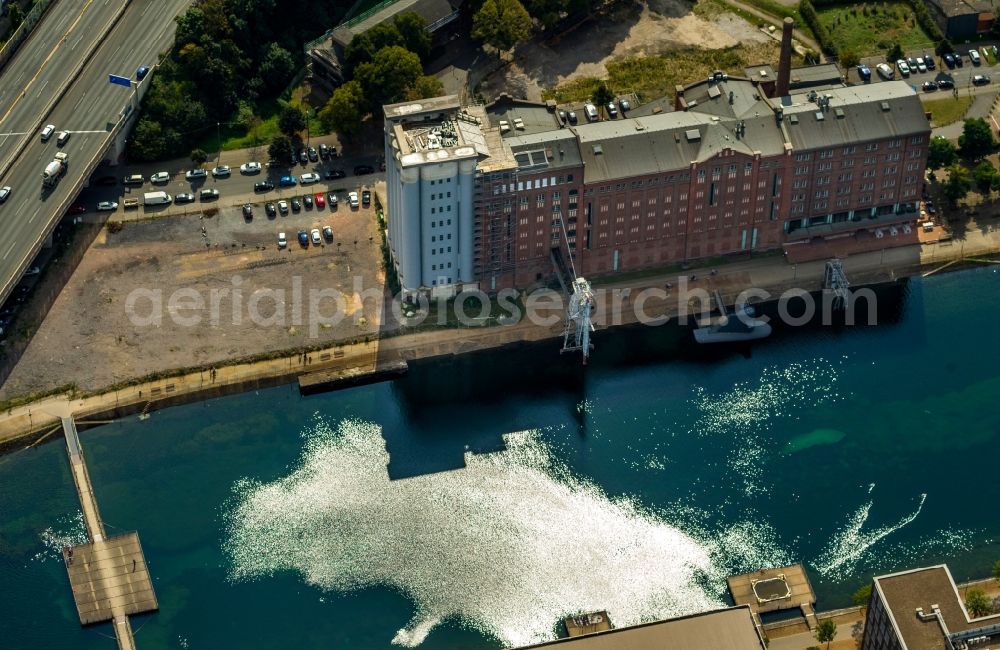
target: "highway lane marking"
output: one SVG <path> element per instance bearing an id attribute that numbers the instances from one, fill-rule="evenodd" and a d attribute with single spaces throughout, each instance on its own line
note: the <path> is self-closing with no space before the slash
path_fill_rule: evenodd
<path id="1" fill-rule="evenodd" d="M 38 77 L 59 48 L 61 44 L 66 41 L 70 33 L 74 30 L 86 11 L 94 1 L 88 0 L 82 10 L 60 40 L 46 57 L 35 73 L 25 86 L 21 94 L 12 104 L 5 114 L 0 119 L 0 123 L 7 119 L 21 99 L 25 97 L 28 90 Z"/>
<path id="2" fill-rule="evenodd" d="M 7 250 L 3 255 L 3 259 L 6 259 L 9 255 L 14 247 L 16 242 L 11 242 L 11 243 Z"/>

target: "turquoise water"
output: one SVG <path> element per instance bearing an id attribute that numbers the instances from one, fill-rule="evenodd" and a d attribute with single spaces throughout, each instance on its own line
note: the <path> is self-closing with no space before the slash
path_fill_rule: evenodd
<path id="1" fill-rule="evenodd" d="M 162 610 L 134 621 L 140 648 L 345 647 L 496 648 L 550 638 L 560 614 L 606 608 L 618 626 L 724 604 L 726 575 L 786 562 L 804 561 L 822 609 L 842 606 L 872 574 L 946 561 L 958 579 L 983 576 L 1000 553 L 1000 518 L 996 517 L 1000 378 L 995 340 L 1000 272 L 979 269 L 931 278 L 881 292 L 879 327 L 777 329 L 773 338 L 751 348 L 695 349 L 677 328 L 597 335 L 595 356 L 586 373 L 548 345 L 418 365 L 401 381 L 303 398 L 290 386 L 181 407 L 87 431 L 82 438 L 101 508 L 111 531 L 138 530 Z M 0 458 L 0 623 L 5 647 L 114 648 L 109 625 L 80 629 L 57 548 L 83 534 L 63 445 L 48 444 Z"/>

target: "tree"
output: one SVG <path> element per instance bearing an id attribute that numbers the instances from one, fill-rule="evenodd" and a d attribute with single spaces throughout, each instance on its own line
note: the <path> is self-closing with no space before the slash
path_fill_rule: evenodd
<path id="1" fill-rule="evenodd" d="M 837 627 L 835 622 L 830 619 L 825 619 L 818 623 L 815 633 L 815 638 L 821 643 L 826 643 L 827 650 L 829 649 L 830 644 L 835 638 L 837 634 Z"/>
<path id="2" fill-rule="evenodd" d="M 139 160 L 157 160 L 166 157 L 168 149 L 162 126 L 158 121 L 140 118 L 131 136 L 130 156 Z"/>
<path id="3" fill-rule="evenodd" d="M 392 46 L 404 46 L 403 36 L 394 22 L 383 22 L 375 25 L 370 29 L 354 37 L 345 50 L 344 57 L 344 72 L 349 76 L 356 75 L 356 70 L 360 65 L 371 62 L 381 49 Z"/>
<path id="4" fill-rule="evenodd" d="M 604 82 L 600 82 L 595 89 L 591 97 L 592 100 L 597 107 L 606 107 L 606 105 L 614 100 L 614 94 L 607 86 Z"/>
<path id="5" fill-rule="evenodd" d="M 424 62 L 430 53 L 431 43 L 431 36 L 427 29 L 427 24 L 425 19 L 417 13 L 411 11 L 402 13 L 395 17 L 394 22 L 396 28 L 401 37 L 401 45 L 418 56 Z"/>
<path id="6" fill-rule="evenodd" d="M 972 174 L 978 188 L 984 195 L 988 196 L 996 189 L 1000 189 L 1000 176 L 992 163 L 988 160 L 982 160 L 973 170 Z"/>
<path id="7" fill-rule="evenodd" d="M 511 49 L 514 45 L 528 37 L 531 26 L 531 18 L 521 3 L 517 0 L 484 0 L 482 7 L 477 11 L 473 18 L 472 36 L 497 49 L 498 59 L 504 51 Z"/>
<path id="8" fill-rule="evenodd" d="M 872 584 L 866 584 L 858 589 L 852 596 L 852 601 L 855 606 L 866 607 L 871 597 L 872 591 Z"/>
<path id="9" fill-rule="evenodd" d="M 418 56 L 400 46 L 392 46 L 381 49 L 371 62 L 363 64 L 357 68 L 356 76 L 369 102 L 369 107 L 373 112 L 380 110 L 381 106 L 403 100 L 408 89 L 412 87 L 424 72 Z"/>
<path id="10" fill-rule="evenodd" d="M 955 51 L 953 45 L 949 39 L 945 38 L 936 44 L 935 51 L 940 57 L 947 53 L 952 53 Z"/>
<path id="11" fill-rule="evenodd" d="M 279 134 L 273 137 L 268 149 L 268 153 L 271 160 L 275 160 L 283 162 L 288 161 L 292 157 L 294 150 L 294 145 L 291 138 L 287 135 Z"/>
<path id="12" fill-rule="evenodd" d="M 203 150 L 199 148 L 194 148 L 190 153 L 190 158 L 195 165 L 198 166 L 205 163 L 208 159 L 208 154 Z"/>
<path id="13" fill-rule="evenodd" d="M 291 79 L 296 69 L 296 64 L 291 54 L 286 50 L 276 43 L 270 43 L 260 64 L 260 76 L 266 88 L 273 92 L 282 91 Z"/>
<path id="14" fill-rule="evenodd" d="M 287 104 L 282 108 L 278 121 L 278 125 L 280 132 L 290 137 L 306 128 L 306 118 L 304 112 L 298 107 Z"/>
<path id="15" fill-rule="evenodd" d="M 16 2 L 9 2 L 7 6 L 9 18 L 10 32 L 11 33 L 23 22 L 25 15 L 19 4 Z"/>
<path id="16" fill-rule="evenodd" d="M 342 85 L 335 90 L 326 104 L 319 113 L 319 118 L 324 128 L 328 131 L 334 131 L 349 139 L 360 133 L 365 113 L 366 99 L 360 83 L 355 79 Z"/>
<path id="17" fill-rule="evenodd" d="M 942 191 L 945 197 L 949 199 L 953 206 L 960 200 L 966 196 L 971 188 L 971 178 L 967 169 L 957 164 L 953 164 L 947 168 L 949 176 L 948 180 L 942 185 Z"/>
<path id="18" fill-rule="evenodd" d="M 407 91 L 407 99 L 414 100 L 430 98 L 441 96 L 444 92 L 443 84 L 440 80 L 433 76 L 425 75 L 418 79 Z"/>
<path id="19" fill-rule="evenodd" d="M 940 136 L 932 137 L 929 145 L 927 167 L 934 170 L 949 166 L 957 160 L 957 150 L 954 144 L 946 138 Z"/>
<path id="20" fill-rule="evenodd" d="M 966 608 L 972 617 L 977 618 L 990 615 L 993 610 L 991 601 L 983 590 L 978 589 L 972 589 L 967 592 L 965 600 Z"/>
<path id="21" fill-rule="evenodd" d="M 897 60 L 902 59 L 904 55 L 903 49 L 899 43 L 893 43 L 893 44 L 888 51 L 886 57 L 888 63 L 893 63 Z"/>
<path id="22" fill-rule="evenodd" d="M 991 129 L 984 118 L 972 118 L 965 120 L 962 134 L 959 138 L 959 152 L 965 158 L 971 160 L 977 159 L 992 152 L 996 145 Z"/>
<path id="23" fill-rule="evenodd" d="M 839 51 L 839 61 L 844 69 L 855 67 L 860 63 L 860 57 L 855 50 L 844 48 Z"/>

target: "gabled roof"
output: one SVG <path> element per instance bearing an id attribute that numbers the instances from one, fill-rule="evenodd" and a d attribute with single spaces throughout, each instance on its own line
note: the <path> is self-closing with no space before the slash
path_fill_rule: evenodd
<path id="1" fill-rule="evenodd" d="M 783 112 L 782 131 L 795 150 L 810 150 L 840 145 L 866 142 L 896 136 L 923 134 L 931 131 L 920 100 L 913 89 L 905 81 L 892 81 L 875 84 L 844 87 L 819 91 L 812 100 L 809 94 L 796 94 L 779 99 Z M 829 97 L 829 107 L 824 110 L 817 104 L 817 98 Z"/>

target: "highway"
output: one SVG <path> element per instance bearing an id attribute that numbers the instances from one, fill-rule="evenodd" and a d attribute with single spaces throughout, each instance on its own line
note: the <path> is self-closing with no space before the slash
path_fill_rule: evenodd
<path id="1" fill-rule="evenodd" d="M 95 52 L 90 51 L 120 10 L 127 0 L 58 0 L 0 77 L 0 86 L 9 90 L 0 91 L 0 104 L 6 116 L 0 119 L 0 133 L 13 133 L 0 142 L 0 184 L 12 187 L 11 197 L 0 207 L 0 302 L 8 296 L 52 229 L 64 214 L 60 206 L 78 192 L 84 181 L 85 167 L 93 157 L 104 153 L 109 129 L 119 121 L 122 109 L 129 101 L 133 90 L 108 83 L 108 73 L 132 77 L 140 64 L 152 65 L 172 43 L 176 17 L 188 4 L 190 0 L 131 0 L 118 22 Z M 38 124 L 49 124 L 73 134 L 62 150 L 69 154 L 68 169 L 56 187 L 46 195 L 42 193 L 41 172 L 59 149 L 54 136 L 46 143 L 40 141 Z M 86 61 L 82 71 L 48 115 L 45 108 L 56 98 L 81 61 Z M 13 156 L 6 173 L 4 161 Z"/>

